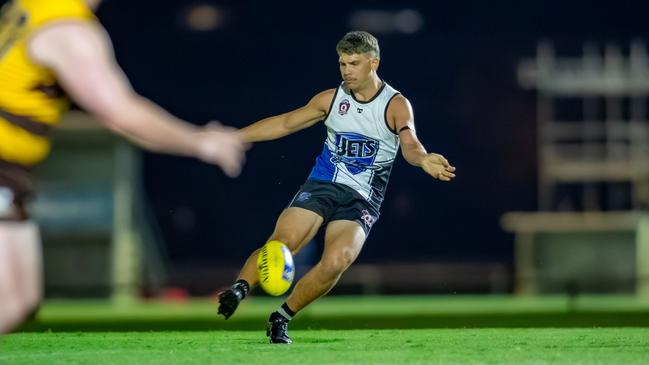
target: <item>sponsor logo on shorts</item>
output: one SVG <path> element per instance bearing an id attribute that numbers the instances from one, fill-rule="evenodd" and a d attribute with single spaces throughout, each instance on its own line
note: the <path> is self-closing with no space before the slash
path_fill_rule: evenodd
<path id="1" fill-rule="evenodd" d="M 338 112 L 340 116 L 347 114 L 350 108 L 350 103 L 348 99 L 343 99 L 339 104 L 339 108 Z"/>
<path id="2" fill-rule="evenodd" d="M 303 202 L 310 199 L 310 198 L 312 194 L 309 192 L 301 192 L 296 199 L 297 202 Z"/>
<path id="3" fill-rule="evenodd" d="M 363 211 L 362 209 L 362 214 L 361 218 L 370 228 L 376 222 L 378 218 L 377 217 L 370 214 L 368 210 L 364 209 Z"/>

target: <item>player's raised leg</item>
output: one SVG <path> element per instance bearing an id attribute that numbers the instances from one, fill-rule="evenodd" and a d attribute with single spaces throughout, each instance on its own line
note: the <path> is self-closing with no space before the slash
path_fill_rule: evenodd
<path id="1" fill-rule="evenodd" d="M 295 207 L 289 207 L 282 212 L 277 221 L 274 231 L 267 241 L 276 240 L 283 242 L 291 251 L 293 255 L 297 254 L 301 248 L 313 238 L 322 224 L 323 218 L 315 212 L 306 209 Z M 230 317 L 236 309 L 239 303 L 247 294 L 251 287 L 258 283 L 257 264 L 257 260 L 259 249 L 256 249 L 249 257 L 246 261 L 239 275 L 238 279 L 232 287 L 221 294 L 219 299 L 220 303 L 218 313 L 224 315 L 226 319 Z"/>
<path id="2" fill-rule="evenodd" d="M 325 234 L 325 247 L 320 261 L 304 276 L 299 280 L 286 301 L 279 310 L 271 314 L 268 325 L 267 334 L 270 338 L 270 343 L 291 343 L 292 341 L 288 335 L 288 321 L 298 312 L 315 300 L 330 291 L 338 281 L 344 271 L 354 262 L 361 250 L 366 239 L 366 235 L 363 229 L 357 222 L 345 220 L 337 220 L 329 223 Z"/>

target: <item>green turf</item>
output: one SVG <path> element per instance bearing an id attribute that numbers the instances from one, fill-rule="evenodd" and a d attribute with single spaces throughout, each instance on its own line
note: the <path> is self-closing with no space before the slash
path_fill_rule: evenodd
<path id="1" fill-rule="evenodd" d="M 291 322 L 291 333 L 296 343 L 289 346 L 268 345 L 263 332 L 267 315 L 281 304 L 282 298 L 253 297 L 245 301 L 232 319 L 226 321 L 216 315 L 216 300 L 194 300 L 182 303 L 152 301 L 118 305 L 103 301 L 47 301 L 35 320 L 24 327 L 24 331 L 0 338 L 0 364 L 283 364 L 604 364 L 649 364 L 649 299 L 630 296 L 536 297 L 488 296 L 400 296 L 396 297 L 326 297 L 316 302 Z"/>
<path id="2" fill-rule="evenodd" d="M 9 335 L 0 341 L 0 364 L 116 364 L 120 365 L 139 364 L 326 364 L 591 364 L 649 364 L 649 328 L 514 329 L 481 329 L 351 330 L 313 330 L 291 331 L 295 343 L 291 346 L 266 344 L 263 331 L 144 332 L 78 333 L 20 333 Z"/>
<path id="3" fill-rule="evenodd" d="M 562 297 L 462 296 L 397 296 L 393 297 L 324 297 L 301 313 L 292 325 L 294 329 L 383 329 L 493 327 L 649 327 L 649 299 L 630 296 L 590 296 L 575 298 Z M 216 300 L 196 300 L 183 303 L 145 302 L 116 306 L 104 301 L 47 301 L 39 314 L 37 320 L 24 327 L 24 331 L 116 331 L 135 330 L 139 331 L 194 330 L 256 330 L 263 326 L 268 314 L 282 303 L 282 298 L 253 297 L 243 302 L 236 314 L 228 322 L 215 315 L 217 306 Z"/>

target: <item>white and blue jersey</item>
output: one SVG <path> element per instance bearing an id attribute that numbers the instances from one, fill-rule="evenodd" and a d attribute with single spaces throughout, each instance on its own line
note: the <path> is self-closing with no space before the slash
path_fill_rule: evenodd
<path id="1" fill-rule="evenodd" d="M 356 191 L 378 211 L 383 200 L 393 163 L 399 148 L 399 138 L 397 133 L 390 129 L 387 119 L 387 110 L 390 100 L 400 93 L 384 82 L 381 88 L 371 100 L 365 101 L 356 100 L 352 92 L 343 84 L 337 88 L 328 114 L 325 120 L 327 135 L 322 152 L 317 158 L 308 180 L 333 182 L 345 185 Z"/>

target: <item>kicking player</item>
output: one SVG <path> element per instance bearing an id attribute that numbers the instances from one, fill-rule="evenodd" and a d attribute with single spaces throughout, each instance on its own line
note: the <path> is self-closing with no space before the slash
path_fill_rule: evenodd
<path id="1" fill-rule="evenodd" d="M 20 323 L 25 316 L 36 308 L 42 297 L 40 240 L 37 227 L 30 219 L 24 205 L 32 190 L 30 168 L 45 158 L 51 146 L 48 137 L 52 128 L 58 123 L 69 102 L 66 94 L 110 130 L 151 151 L 194 157 L 218 166 L 230 177 L 238 176 L 244 159 L 246 146 L 237 130 L 213 124 L 203 129 L 181 121 L 134 91 L 115 61 L 109 38 L 91 11 L 101 2 L 97 0 L 10 0 L 0 10 L 0 333 L 9 331 Z"/>
<path id="2" fill-rule="evenodd" d="M 346 34 L 337 45 L 340 71 L 343 81 L 338 88 L 324 91 L 314 96 L 305 106 L 284 114 L 263 119 L 241 130 L 246 141 L 253 142 L 277 139 L 324 121 L 328 131 L 324 146 L 307 180 L 277 220 L 275 229 L 269 239 L 283 241 L 295 255 L 308 242 L 312 239 L 321 226 L 326 226 L 324 249 L 320 261 L 296 283 L 295 287 L 281 307 L 270 315 L 267 332 L 271 343 L 292 343 L 287 331 L 289 321 L 301 310 L 331 289 L 343 273 L 354 261 L 360 252 L 373 224 L 377 221 L 394 160 L 400 147 L 404 158 L 411 164 L 421 168 L 434 178 L 450 182 L 455 176 L 455 168 L 441 155 L 427 152 L 416 136 L 412 109 L 408 100 L 377 75 L 380 57 L 378 41 L 370 33 L 357 31 Z M 253 285 L 258 283 L 256 263 L 259 250 L 255 250 L 245 263 L 235 284 L 220 295 L 219 313 L 229 318 Z"/>

